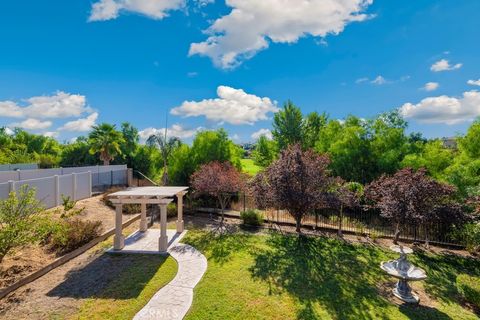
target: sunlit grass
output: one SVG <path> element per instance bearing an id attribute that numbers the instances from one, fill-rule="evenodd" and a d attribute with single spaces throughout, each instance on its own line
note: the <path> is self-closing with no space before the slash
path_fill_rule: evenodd
<path id="1" fill-rule="evenodd" d="M 175 260 L 171 257 L 167 257 L 156 255 L 137 255 L 133 263 L 129 263 L 127 267 L 119 273 L 111 283 L 100 293 L 86 300 L 82 305 L 78 313 L 68 318 L 73 319 L 132 319 L 137 312 L 142 309 L 156 292 L 168 283 L 175 277 L 178 268 Z M 118 255 L 117 259 L 122 259 L 128 257 L 125 255 Z"/>
<path id="2" fill-rule="evenodd" d="M 248 174 L 253 175 L 257 174 L 261 169 L 262 168 L 256 165 L 255 164 L 252 159 L 241 159 L 242 171 Z"/>
<path id="3" fill-rule="evenodd" d="M 379 270 L 380 261 L 395 258 L 395 254 L 371 245 L 350 244 L 336 239 L 273 235 L 263 236 L 244 234 L 214 236 L 202 231 L 190 231 L 183 241 L 193 245 L 205 253 L 209 264 L 206 274 L 195 290 L 193 305 L 186 319 L 383 319 L 479 319 L 476 315 L 461 304 L 455 279 L 457 275 L 466 273 L 478 279 L 480 275 L 480 262 L 476 260 L 443 255 L 417 254 L 411 257 L 412 261 L 426 270 L 429 277 L 426 281 L 415 284 L 414 288 L 421 289 L 427 294 L 430 306 L 410 306 L 394 304 L 381 293 L 389 290 L 396 282 Z"/>

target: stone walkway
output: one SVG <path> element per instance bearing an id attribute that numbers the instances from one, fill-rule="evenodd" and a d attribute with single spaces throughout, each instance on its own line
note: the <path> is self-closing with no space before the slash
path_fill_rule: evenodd
<path id="1" fill-rule="evenodd" d="M 207 258 L 193 247 L 188 245 L 176 242 L 167 250 L 170 254 L 178 263 L 178 272 L 174 279 L 168 284 L 159 290 L 144 307 L 135 315 L 134 320 L 156 320 L 165 319 L 172 320 L 183 319 L 192 304 L 193 298 L 193 289 L 201 279 L 207 268 Z"/>

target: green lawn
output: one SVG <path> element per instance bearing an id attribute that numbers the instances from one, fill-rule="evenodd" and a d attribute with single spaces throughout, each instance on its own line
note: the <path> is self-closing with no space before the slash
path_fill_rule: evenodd
<path id="1" fill-rule="evenodd" d="M 261 169 L 262 168 L 256 165 L 255 165 L 252 159 L 248 159 L 244 158 L 246 159 L 241 159 L 241 163 L 243 172 L 248 173 L 246 174 L 254 175 L 258 173 Z"/>
<path id="2" fill-rule="evenodd" d="M 457 276 L 468 275 L 478 280 L 480 275 L 480 261 L 452 256 L 417 253 L 410 260 L 426 270 L 429 277 L 426 281 L 418 283 L 413 287 L 426 293 L 431 306 L 407 306 L 394 304 L 382 296 L 380 292 L 389 292 L 395 281 L 382 273 L 379 268 L 380 261 L 395 258 L 396 255 L 372 245 L 350 244 L 336 239 L 273 235 L 234 234 L 215 237 L 203 231 L 189 231 L 184 241 L 204 252 L 208 259 L 208 270 L 195 290 L 193 306 L 185 319 L 350 319 L 354 320 L 365 319 L 479 319 L 476 315 L 459 303 L 460 297 L 456 282 Z"/>
<path id="3" fill-rule="evenodd" d="M 178 268 L 176 262 L 173 258 L 156 255 L 118 255 L 111 258 L 113 261 L 104 267 L 118 267 L 120 271 L 107 286 L 100 291 L 94 294 L 83 303 L 78 313 L 69 317 L 71 319 L 86 319 L 90 320 L 97 319 L 121 319 L 130 320 L 151 298 L 158 290 L 168 283 L 175 277 Z M 106 269 L 105 272 L 113 272 Z"/>

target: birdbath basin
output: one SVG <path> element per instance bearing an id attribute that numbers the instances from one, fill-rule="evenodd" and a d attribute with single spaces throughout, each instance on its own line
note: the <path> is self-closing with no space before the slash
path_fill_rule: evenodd
<path id="1" fill-rule="evenodd" d="M 380 266 L 383 271 L 392 276 L 398 279 L 396 286 L 393 290 L 393 294 L 400 299 L 408 303 L 419 303 L 419 296 L 412 292 L 411 288 L 408 282 L 413 281 L 425 280 L 427 276 L 424 270 L 413 265 L 407 260 L 407 254 L 413 253 L 413 250 L 407 247 L 394 245 L 390 247 L 391 250 L 401 254 L 399 259 L 382 262 Z"/>

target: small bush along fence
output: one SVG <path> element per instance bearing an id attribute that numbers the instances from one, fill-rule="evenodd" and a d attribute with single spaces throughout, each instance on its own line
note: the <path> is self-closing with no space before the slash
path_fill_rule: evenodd
<path id="1" fill-rule="evenodd" d="M 396 233 L 391 221 L 381 216 L 377 210 L 367 210 L 357 209 L 355 210 L 344 210 L 342 224 L 342 231 L 373 238 L 385 237 L 388 238 L 393 238 Z M 284 224 L 295 224 L 295 220 L 286 211 L 273 209 L 265 210 L 258 210 L 256 209 L 252 198 L 245 194 L 234 195 L 228 207 L 229 213 L 241 217 L 239 212 L 247 212 L 254 210 L 258 213 L 265 222 Z M 317 210 L 306 215 L 302 221 L 302 227 L 308 227 L 334 231 L 338 231 L 340 223 L 340 216 L 338 211 L 333 209 L 327 210 Z M 438 223 L 428 228 L 428 236 L 429 242 L 433 244 L 461 246 L 465 245 L 463 233 L 462 236 L 450 226 Z M 417 241 L 421 242 L 425 240 L 425 229 L 421 226 L 412 223 L 402 226 L 400 237 L 401 240 Z M 214 198 L 201 196 L 203 197 L 187 199 L 186 205 L 192 212 L 200 208 L 208 208 L 213 209 L 219 207 Z"/>
<path id="2" fill-rule="evenodd" d="M 239 214 L 243 222 L 243 224 L 251 226 L 260 226 L 263 222 L 263 214 L 261 213 L 256 210 L 248 209 L 250 210 L 243 211 Z"/>

